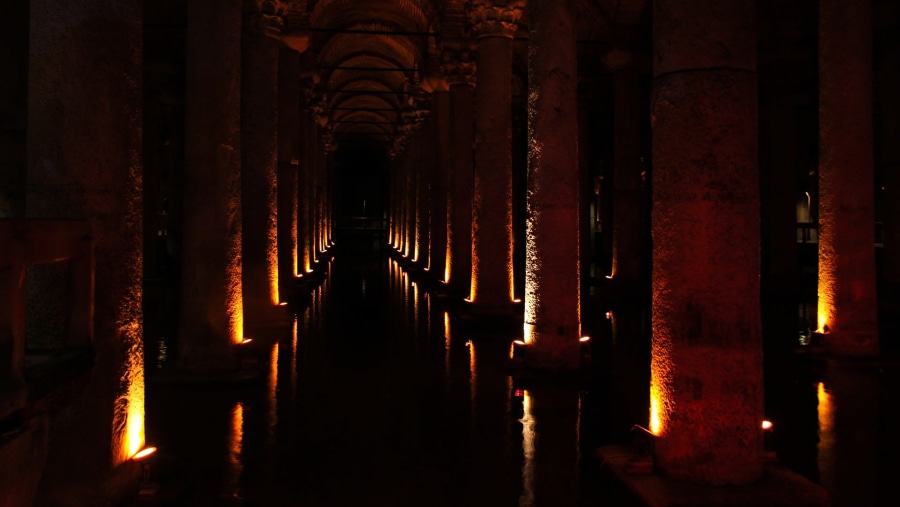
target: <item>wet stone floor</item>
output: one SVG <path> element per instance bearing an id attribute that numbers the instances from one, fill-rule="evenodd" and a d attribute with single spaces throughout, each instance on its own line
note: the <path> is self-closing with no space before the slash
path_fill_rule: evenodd
<path id="1" fill-rule="evenodd" d="M 160 449 L 148 463 L 144 495 L 132 505 L 215 506 L 629 506 L 628 495 L 601 473 L 593 451 L 601 445 L 628 442 L 633 424 L 647 424 L 647 317 L 641 311 L 612 313 L 598 306 L 585 312 L 585 331 L 592 336 L 593 368 L 583 379 L 523 383 L 510 378 L 505 362 L 516 331 L 480 331 L 467 324 L 441 299 L 423 289 L 399 264 L 376 249 L 343 245 L 328 266 L 327 277 L 298 308 L 294 325 L 278 332 L 262 358 L 263 373 L 254 381 L 233 386 L 154 382 L 154 374 L 169 367 L 174 344 L 148 339 L 147 441 Z M 775 402 L 771 402 L 776 431 L 772 443 L 785 465 L 830 489 L 836 506 L 899 505 L 900 497 L 894 489 L 900 408 L 895 404 L 899 377 L 895 368 L 836 368 L 801 358 L 788 361 Z"/>

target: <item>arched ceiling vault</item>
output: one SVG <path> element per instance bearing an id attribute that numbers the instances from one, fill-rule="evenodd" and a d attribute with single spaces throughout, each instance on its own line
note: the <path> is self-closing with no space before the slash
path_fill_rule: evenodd
<path id="1" fill-rule="evenodd" d="M 467 49 L 473 47 L 466 7 L 473 0 L 281 0 L 289 12 L 303 11 L 308 18 L 310 51 L 318 79 L 314 92 L 330 131 L 338 141 L 344 136 L 367 137 L 390 145 L 411 128 L 410 123 L 421 123 L 425 92 L 432 84 L 431 77 L 439 71 L 443 49 Z M 626 44 L 628 38 L 642 25 L 646 28 L 649 0 L 575 0 L 578 17 L 577 25 L 579 41 L 589 46 L 589 59 Z M 500 3 L 508 0 L 485 0 Z"/>

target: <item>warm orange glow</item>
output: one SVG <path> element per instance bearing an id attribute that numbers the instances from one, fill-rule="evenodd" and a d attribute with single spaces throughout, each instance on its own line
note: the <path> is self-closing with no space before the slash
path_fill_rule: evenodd
<path id="1" fill-rule="evenodd" d="M 523 340 L 525 344 L 531 344 L 535 339 L 535 326 L 526 322 L 523 326 Z"/>
<path id="2" fill-rule="evenodd" d="M 450 369 L 450 365 L 451 335 L 450 319 L 449 312 L 445 311 L 443 313 L 445 348 L 445 378 L 449 383 Z"/>
<path id="3" fill-rule="evenodd" d="M 132 458 L 133 460 L 138 461 L 148 457 L 153 454 L 157 451 L 157 447 L 147 447 L 135 454 Z"/>
<path id="4" fill-rule="evenodd" d="M 241 402 L 237 402 L 232 410 L 231 427 L 229 437 L 229 462 L 231 470 L 229 483 L 237 493 L 239 480 L 243 467 L 241 458 L 242 452 L 242 445 L 244 430 L 243 406 Z"/>
<path id="5" fill-rule="evenodd" d="M 278 423 L 277 408 L 278 380 L 279 343 L 276 342 L 272 348 L 270 355 L 269 375 L 268 382 L 269 414 L 268 421 L 269 423 L 270 435 L 274 435 L 274 430 Z"/>
<path id="6" fill-rule="evenodd" d="M 292 329 L 291 354 L 291 383 L 292 389 L 291 391 L 292 395 L 296 395 L 297 377 L 298 379 L 297 360 L 298 334 L 299 319 L 296 315 L 293 320 Z"/>
<path id="7" fill-rule="evenodd" d="M 818 274 L 817 327 L 817 332 L 822 333 L 827 333 L 834 328 L 835 296 L 837 288 L 835 272 L 835 257 L 832 255 L 826 255 L 822 250 L 826 247 L 820 242 L 819 268 Z"/>
<path id="8" fill-rule="evenodd" d="M 763 420 L 761 424 L 761 428 L 764 430 L 768 430 L 772 429 L 773 425 L 771 421 L 767 420 Z"/>
<path id="9" fill-rule="evenodd" d="M 649 429 L 652 434 L 659 436 L 663 431 L 662 424 L 661 407 L 662 403 L 660 397 L 661 397 L 659 389 L 655 386 L 651 385 L 650 406 L 650 410 Z"/>
<path id="10" fill-rule="evenodd" d="M 534 505 L 535 467 L 536 431 L 535 432 L 536 422 L 533 414 L 532 405 L 532 399 L 529 391 L 527 389 L 523 391 L 523 416 L 519 421 L 522 425 L 522 434 L 523 462 L 522 469 L 523 491 L 520 497 L 520 505 Z"/>
<path id="11" fill-rule="evenodd" d="M 114 432 L 113 437 L 114 463 L 119 464 L 135 456 L 145 446 L 145 402 L 144 359 L 141 332 L 141 325 L 137 322 L 133 322 L 124 326 L 121 333 L 123 340 L 132 345 L 125 360 L 124 371 L 119 382 L 124 391 L 114 411 L 113 424 Z"/>
<path id="12" fill-rule="evenodd" d="M 834 480 L 833 472 L 834 468 L 835 435 L 834 434 L 834 410 L 832 394 L 828 392 L 823 382 L 819 382 L 817 388 L 817 397 L 818 401 L 817 412 L 819 426 L 818 430 L 818 466 L 820 473 L 820 479 L 823 485 L 828 486 L 832 485 Z"/>
<path id="13" fill-rule="evenodd" d="M 279 288 L 278 263 L 278 252 L 276 244 L 277 238 L 270 238 L 270 244 L 272 246 L 267 253 L 267 263 L 269 287 L 269 294 L 270 300 L 273 305 L 277 305 L 280 301 Z"/>
<path id="14" fill-rule="evenodd" d="M 231 332 L 231 342 L 238 345 L 244 341 L 243 330 L 243 316 L 242 297 L 240 281 L 240 274 L 238 274 L 236 283 L 237 285 L 235 290 L 236 294 L 233 295 L 233 299 L 230 303 L 230 308 L 229 313 Z"/>
<path id="15" fill-rule="evenodd" d="M 448 284 L 450 280 L 451 266 L 452 262 L 451 245 L 449 241 L 448 242 L 445 255 L 445 265 L 444 276 L 443 281 Z"/>

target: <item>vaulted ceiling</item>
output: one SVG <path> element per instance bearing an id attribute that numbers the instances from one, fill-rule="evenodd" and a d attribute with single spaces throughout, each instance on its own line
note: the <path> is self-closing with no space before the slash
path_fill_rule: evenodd
<path id="1" fill-rule="evenodd" d="M 314 80 L 313 95 L 320 124 L 327 126 L 336 141 L 361 138 L 389 143 L 396 139 L 405 124 L 419 120 L 427 110 L 429 91 L 442 86 L 441 71 L 442 54 L 446 49 L 475 49 L 467 12 L 473 0 L 283 0 L 280 4 L 287 20 L 308 37 L 308 73 Z M 647 0 L 575 0 L 580 41 L 600 47 L 614 47 L 620 40 L 631 39 L 649 15 Z M 523 62 L 527 36 L 527 7 L 521 20 L 517 48 Z M 476 3 L 500 5 L 513 2 L 528 3 L 524 0 L 474 0 Z"/>

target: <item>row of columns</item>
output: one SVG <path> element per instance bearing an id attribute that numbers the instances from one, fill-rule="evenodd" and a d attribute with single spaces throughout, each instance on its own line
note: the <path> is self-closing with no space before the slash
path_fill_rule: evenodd
<path id="1" fill-rule="evenodd" d="M 760 306 L 760 199 L 757 152 L 758 118 L 756 15 L 752 2 L 722 3 L 694 0 L 673 5 L 654 3 L 654 58 L 651 113 L 653 134 L 652 237 L 652 352 L 649 426 L 656 439 L 656 466 L 668 477 L 713 484 L 740 484 L 755 481 L 762 472 L 763 420 L 762 337 Z M 878 350 L 873 228 L 858 224 L 874 224 L 872 159 L 871 8 L 866 1 L 849 6 L 835 0 L 820 0 L 820 139 L 819 330 L 831 352 L 843 356 L 873 356 Z M 552 370 L 577 368 L 580 325 L 578 122 L 574 7 L 572 1 L 529 1 L 529 114 L 525 313 L 525 339 L 533 366 Z M 446 218 L 446 266 L 442 279 L 456 294 L 468 296 L 474 312 L 490 315 L 511 313 L 514 295 L 512 270 L 511 77 L 512 39 L 517 27 L 521 4 L 475 1 L 469 10 L 477 44 L 476 88 L 449 72 L 450 148 Z M 632 53 L 611 51 L 607 63 L 613 71 L 615 94 L 615 218 L 613 280 L 638 281 L 641 276 L 641 186 L 639 73 Z M 403 255 L 422 257 L 414 248 L 430 223 L 415 209 L 423 204 L 422 186 L 415 183 L 429 171 L 407 156 L 391 188 L 410 192 L 392 206 L 392 243 Z"/>
<path id="2" fill-rule="evenodd" d="M 283 303 L 295 280 L 310 273 L 332 243 L 330 214 L 332 187 L 325 148 L 331 146 L 330 138 L 318 125 L 308 91 L 302 87 L 300 54 L 281 45 L 281 21 L 279 13 L 262 10 L 244 11 L 241 0 L 201 1 L 189 3 L 187 37 L 185 216 L 178 346 L 179 368 L 201 373 L 225 372 L 237 368 L 236 346 L 251 334 L 287 321 L 288 315 Z"/>

